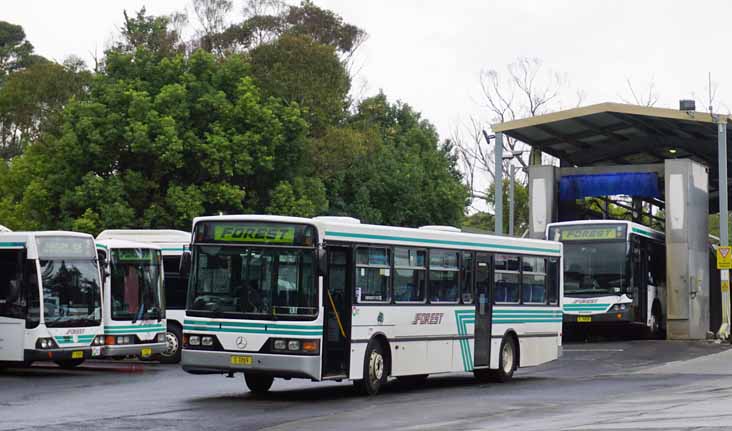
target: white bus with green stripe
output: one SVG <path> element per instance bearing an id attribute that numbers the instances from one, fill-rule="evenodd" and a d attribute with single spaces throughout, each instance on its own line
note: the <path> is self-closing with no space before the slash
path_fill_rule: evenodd
<path id="1" fill-rule="evenodd" d="M 634 326 L 644 328 L 653 335 L 660 337 L 665 329 L 666 292 L 665 283 L 666 268 L 665 237 L 663 233 L 633 222 L 617 220 L 585 220 L 552 223 L 547 226 L 547 238 L 564 243 L 564 322 L 573 329 L 578 325 L 589 327 L 594 326 Z"/>
<path id="2" fill-rule="evenodd" d="M 117 358 L 132 356 L 148 359 L 165 351 L 167 347 L 166 336 L 165 304 L 164 299 L 162 257 L 160 249 L 153 245 L 122 240 L 97 240 L 96 245 L 102 272 L 104 306 L 103 310 L 104 336 L 103 356 Z"/>
<path id="3" fill-rule="evenodd" d="M 272 216 L 243 215 L 195 218 L 190 256 L 184 257 L 182 268 L 190 268 L 189 295 L 184 328 L 183 369 L 193 374 L 243 372 L 248 389 L 259 393 L 270 389 L 274 378 L 305 378 L 319 381 L 351 379 L 366 393 L 374 394 L 391 377 L 411 383 L 432 374 L 469 371 L 482 379 L 509 380 L 518 367 L 530 367 L 557 359 L 561 351 L 562 313 L 561 309 L 562 243 L 465 233 L 453 227 L 430 226 L 417 229 L 361 224 L 358 220 L 341 217 L 317 217 L 313 219 Z"/>
<path id="4" fill-rule="evenodd" d="M 154 245 L 161 250 L 163 262 L 166 324 L 167 328 L 166 334 L 167 348 L 161 355 L 160 360 L 164 363 L 179 363 L 181 355 L 182 337 L 186 298 L 187 278 L 179 273 L 179 268 L 181 256 L 188 246 L 191 236 L 190 232 L 167 229 L 110 229 L 102 232 L 98 235 L 97 240 L 110 240 L 114 239 L 125 240 Z"/>
<path id="5" fill-rule="evenodd" d="M 0 232 L 0 366 L 17 365 L 27 365 L 37 361 L 53 361 L 63 367 L 75 367 L 86 359 L 100 356 L 103 339 L 101 282 L 93 237 L 86 234 L 58 231 L 40 232 Z"/>

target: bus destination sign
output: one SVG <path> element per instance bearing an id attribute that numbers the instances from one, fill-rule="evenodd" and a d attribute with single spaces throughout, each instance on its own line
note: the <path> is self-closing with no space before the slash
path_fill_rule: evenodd
<path id="1" fill-rule="evenodd" d="M 285 244 L 289 245 L 294 244 L 295 238 L 295 228 L 291 226 L 281 226 L 269 225 L 265 226 L 257 225 L 244 225 L 240 226 L 234 225 L 228 225 L 224 226 L 215 226 L 214 233 L 214 241 L 257 243 L 278 244 Z"/>
<path id="2" fill-rule="evenodd" d="M 624 234 L 623 229 L 619 229 L 615 227 L 588 227 L 582 228 L 561 229 L 560 241 L 600 240 L 604 240 L 623 239 Z"/>

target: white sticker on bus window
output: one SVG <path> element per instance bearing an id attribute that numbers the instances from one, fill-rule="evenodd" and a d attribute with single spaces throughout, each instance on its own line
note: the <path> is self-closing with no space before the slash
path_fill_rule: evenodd
<path id="1" fill-rule="evenodd" d="M 357 288 L 356 290 L 356 294 L 357 302 L 361 302 L 362 300 L 362 290 L 361 288 Z"/>
<path id="2" fill-rule="evenodd" d="M 361 274 L 360 274 L 363 278 L 365 275 L 365 268 L 361 268 Z"/>

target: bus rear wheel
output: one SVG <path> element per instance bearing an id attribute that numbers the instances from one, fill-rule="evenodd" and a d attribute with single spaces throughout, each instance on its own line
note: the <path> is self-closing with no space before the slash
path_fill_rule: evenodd
<path id="1" fill-rule="evenodd" d="M 273 383 L 274 377 L 270 375 L 265 374 L 249 373 L 244 373 L 244 377 L 246 385 L 252 393 L 258 394 L 262 394 L 268 392 L 271 387 Z"/>
<path id="2" fill-rule="evenodd" d="M 84 359 L 71 359 L 67 360 L 63 360 L 55 361 L 55 362 L 60 368 L 67 369 L 72 369 L 80 365 L 84 362 Z"/>
<path id="3" fill-rule="evenodd" d="M 354 381 L 354 384 L 359 391 L 366 395 L 376 395 L 387 380 L 387 364 L 385 359 L 382 345 L 380 341 L 376 339 L 372 339 L 368 344 L 365 355 L 364 364 L 363 379 Z"/>

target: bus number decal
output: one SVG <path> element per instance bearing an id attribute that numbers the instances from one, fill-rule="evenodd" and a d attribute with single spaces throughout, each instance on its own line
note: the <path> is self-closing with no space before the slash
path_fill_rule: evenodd
<path id="1" fill-rule="evenodd" d="M 443 313 L 416 313 L 413 320 L 412 325 L 427 325 L 440 324 L 443 317 Z"/>

